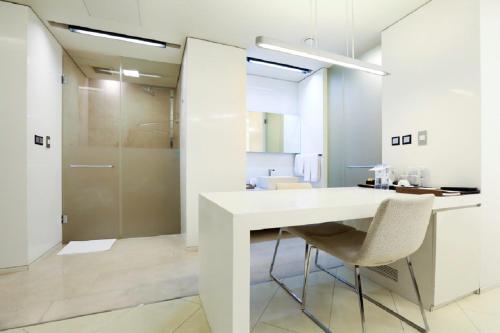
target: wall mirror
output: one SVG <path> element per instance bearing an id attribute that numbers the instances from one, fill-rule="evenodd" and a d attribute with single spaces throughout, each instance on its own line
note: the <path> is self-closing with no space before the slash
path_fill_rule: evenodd
<path id="1" fill-rule="evenodd" d="M 290 114 L 268 113 L 248 111 L 247 114 L 247 152 L 287 153 L 300 153 L 300 120 L 299 116 Z"/>

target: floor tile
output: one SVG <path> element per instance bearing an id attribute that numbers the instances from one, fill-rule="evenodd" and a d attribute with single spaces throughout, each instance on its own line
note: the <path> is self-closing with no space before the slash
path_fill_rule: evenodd
<path id="1" fill-rule="evenodd" d="M 494 315 L 500 316 L 500 288 L 496 288 L 498 289 L 489 290 L 479 295 L 475 294 L 469 296 L 459 301 L 458 302 L 461 308 L 465 310 L 465 311 L 470 310 L 484 313 Z"/>
<path id="2" fill-rule="evenodd" d="M 291 298 L 283 289 L 279 288 L 271 300 L 260 320 L 262 322 L 277 327 L 290 330 L 296 332 L 312 333 L 316 332 L 320 333 L 323 331 L 310 320 L 307 316 L 303 314 L 298 303 Z M 310 277 L 310 286 L 308 289 L 308 295 L 307 308 L 317 316 L 321 321 L 328 322 L 330 317 L 333 288 L 333 281 L 324 274 L 314 273 Z M 297 293 L 301 295 L 301 289 L 302 277 L 297 277 L 283 280 Z"/>
<path id="3" fill-rule="evenodd" d="M 260 323 L 253 329 L 252 333 L 290 333 L 291 331 L 277 327 L 264 323 Z"/>
<path id="4" fill-rule="evenodd" d="M 361 319 L 357 294 L 347 287 L 336 282 L 333 295 L 333 307 L 330 324 L 331 329 L 335 332 L 342 333 L 361 332 Z M 367 331 L 371 333 L 403 333 L 403 327 L 399 319 L 396 318 L 369 302 L 365 300 L 364 304 L 365 308 L 366 326 Z M 395 311 L 394 303 L 388 291 L 390 302 L 382 303 Z"/>
<path id="5" fill-rule="evenodd" d="M 173 332 L 176 333 L 211 333 L 204 311 L 200 308 L 178 328 Z"/>
<path id="6" fill-rule="evenodd" d="M 456 303 L 452 303 L 441 308 L 436 309 L 431 312 L 426 311 L 427 317 L 432 333 L 446 333 L 450 332 L 457 333 L 479 333 L 477 329 L 472 322 L 468 318 L 465 313 Z M 418 324 L 422 324 L 422 319 L 418 305 L 411 302 L 400 296 L 393 294 L 396 305 L 399 313 L 403 315 Z M 405 323 L 404 326 L 406 331 L 411 330 Z"/>
<path id="7" fill-rule="evenodd" d="M 139 332 L 144 333 L 168 333 L 173 332 L 199 309 L 199 305 L 193 303 L 180 300 L 173 300 L 173 301 L 141 306 L 134 308 L 119 320 L 115 320 L 105 327 L 95 332 L 98 333 L 135 333 Z"/>
<path id="8" fill-rule="evenodd" d="M 467 318 L 468 317 L 480 333 L 498 333 L 500 330 L 500 318 L 498 315 L 494 315 L 480 312 L 472 311 L 466 311 Z"/>
<path id="9" fill-rule="evenodd" d="M 107 325 L 114 320 L 119 320 L 128 313 L 132 309 L 123 309 L 125 310 L 120 310 L 100 313 L 98 314 L 79 317 L 60 321 L 56 321 L 35 326 L 25 328 L 26 333 L 65 333 L 69 332 L 74 333 L 91 333 L 99 330 Z"/>
<path id="10" fill-rule="evenodd" d="M 251 324 L 252 329 L 257 323 L 257 322 L 261 317 L 264 311 L 267 307 L 272 298 L 275 294 L 277 290 L 278 286 L 274 281 L 272 282 L 260 283 L 251 287 L 251 305 L 250 310 Z"/>

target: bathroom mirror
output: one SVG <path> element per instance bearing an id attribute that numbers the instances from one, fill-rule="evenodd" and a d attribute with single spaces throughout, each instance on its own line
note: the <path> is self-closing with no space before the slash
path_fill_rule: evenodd
<path id="1" fill-rule="evenodd" d="M 273 113 L 253 112 L 249 111 L 247 114 L 247 152 L 287 153 L 300 153 L 300 119 L 297 115 Z"/>

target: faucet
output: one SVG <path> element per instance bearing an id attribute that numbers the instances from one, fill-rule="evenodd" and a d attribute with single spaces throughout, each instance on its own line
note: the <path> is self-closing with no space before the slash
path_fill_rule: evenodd
<path id="1" fill-rule="evenodd" d="M 273 172 L 277 171 L 274 169 L 268 169 L 268 176 L 272 176 Z"/>

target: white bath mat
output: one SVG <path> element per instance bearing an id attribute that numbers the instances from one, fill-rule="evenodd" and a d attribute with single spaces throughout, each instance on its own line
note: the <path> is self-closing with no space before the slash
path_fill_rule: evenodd
<path id="1" fill-rule="evenodd" d="M 60 251 L 59 251 L 58 255 L 65 255 L 80 254 L 105 251 L 110 250 L 116 240 L 117 239 L 104 239 L 102 240 L 78 241 L 71 241 Z"/>

